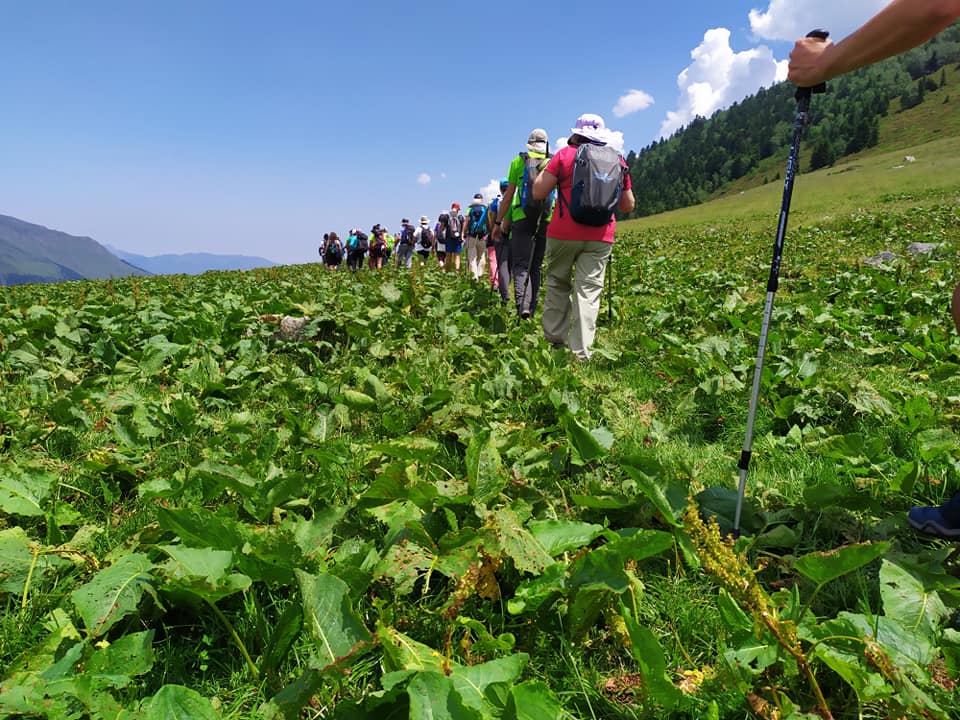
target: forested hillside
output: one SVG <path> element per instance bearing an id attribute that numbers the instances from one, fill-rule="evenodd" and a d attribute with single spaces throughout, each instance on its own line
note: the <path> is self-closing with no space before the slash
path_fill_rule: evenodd
<path id="1" fill-rule="evenodd" d="M 638 152 L 627 155 L 637 202 L 634 216 L 644 216 L 704 202 L 724 187 L 758 169 L 767 159 L 787 156 L 795 110 L 794 87 L 785 82 L 762 90 L 707 119 L 699 118 L 667 139 L 657 141 Z M 948 70 L 960 60 L 960 23 L 949 28 L 928 43 L 905 54 L 831 81 L 826 94 L 817 96 L 811 106 L 810 125 L 805 138 L 804 168 L 817 169 L 831 164 L 837 159 L 878 144 L 880 120 L 893 110 L 902 111 L 923 103 L 928 93 L 947 83 Z"/>

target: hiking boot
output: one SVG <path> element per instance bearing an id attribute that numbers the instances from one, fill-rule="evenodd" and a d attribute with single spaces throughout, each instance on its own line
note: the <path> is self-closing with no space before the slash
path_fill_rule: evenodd
<path id="1" fill-rule="evenodd" d="M 960 540 L 960 528 L 951 526 L 944 517 L 939 507 L 915 506 L 909 511 L 907 517 L 908 522 L 911 527 L 925 534 L 949 540 Z"/>

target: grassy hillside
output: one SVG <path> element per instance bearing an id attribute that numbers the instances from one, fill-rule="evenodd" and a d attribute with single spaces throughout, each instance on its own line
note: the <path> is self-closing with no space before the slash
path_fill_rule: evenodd
<path id="1" fill-rule="evenodd" d="M 862 155 L 812 173 L 804 173 L 796 177 L 790 211 L 789 227 L 794 228 L 863 210 L 874 211 L 880 208 L 903 208 L 940 202 L 955 196 L 960 183 L 960 137 L 949 137 L 922 144 Z M 783 181 L 776 181 L 728 195 L 704 204 L 622 223 L 623 229 L 640 231 L 654 227 L 685 226 L 727 222 L 749 225 L 753 230 L 765 227 L 775 230 L 783 193 Z M 908 155 L 915 157 L 915 162 L 907 163 L 903 158 Z"/>
<path id="2" fill-rule="evenodd" d="M 934 91 L 928 91 L 922 104 L 901 112 L 899 100 L 891 101 L 888 115 L 880 120 L 878 145 L 867 151 L 839 159 L 834 168 L 824 171 L 839 170 L 855 165 L 863 158 L 892 155 L 895 160 L 897 155 L 916 155 L 919 146 L 932 141 L 960 136 L 960 71 L 955 66 L 942 69 L 946 79 L 946 85 Z M 759 168 L 717 193 L 714 199 L 735 196 L 750 189 L 771 183 L 777 187 L 777 192 L 782 191 L 782 181 L 786 158 L 786 153 L 763 160 Z M 807 168 L 809 164 L 810 148 L 807 142 L 801 145 L 801 167 Z M 939 83 L 942 75 L 939 71 L 930 76 Z M 817 96 L 813 97 L 811 112 L 816 113 Z"/>
<path id="3" fill-rule="evenodd" d="M 6 285 L 39 282 L 50 282 L 81 279 L 99 279 L 148 274 L 143 271 L 117 258 L 89 237 L 79 237 L 7 216 L 0 215 L 0 284 Z"/>
<path id="4" fill-rule="evenodd" d="M 603 303 L 595 358 L 582 364 L 544 342 L 537 320 L 520 324 L 484 285 L 431 267 L 350 274 L 307 264 L 254 271 L 1 288 L 0 326 L 0 715 L 38 717 L 352 720 L 366 716 L 422 720 L 434 707 L 468 720 L 577 720 L 954 717 L 960 668 L 958 565 L 951 545 L 922 538 L 905 526 L 910 505 L 936 503 L 960 486 L 960 343 L 944 311 L 956 277 L 958 217 L 952 195 L 926 156 L 956 154 L 954 146 L 917 148 L 917 165 L 894 170 L 895 153 L 800 179 L 806 219 L 791 230 L 767 354 L 740 542 L 721 538 L 730 527 L 777 200 L 768 188 L 621 232 Z M 932 236 L 945 244 L 935 252 L 869 268 L 858 259 Z M 275 322 L 284 314 L 306 319 L 292 335 Z"/>
<path id="5" fill-rule="evenodd" d="M 924 103 L 905 111 L 899 111 L 899 101 L 892 102 L 889 115 L 880 121 L 880 143 L 870 150 L 843 158 L 833 166 L 813 172 L 803 172 L 796 178 L 790 213 L 790 227 L 794 228 L 859 211 L 879 208 L 903 208 L 940 202 L 955 196 L 960 185 L 960 70 L 947 68 L 947 86 L 927 93 Z M 655 227 L 696 225 L 731 221 L 745 223 L 758 230 L 768 226 L 772 235 L 775 229 L 783 192 L 786 156 L 767 160 L 761 169 L 733 184 L 708 203 L 625 222 L 623 228 L 639 230 Z M 807 167 L 810 146 L 801 142 L 801 167 Z M 905 156 L 913 156 L 916 162 L 905 162 Z"/>
<path id="6" fill-rule="evenodd" d="M 273 720 L 444 717 L 471 720 L 623 720 L 783 718 L 955 718 L 960 670 L 960 568 L 954 546 L 910 531 L 904 517 L 912 504 L 937 504 L 960 488 L 960 345 L 946 311 L 957 276 L 959 137 L 895 146 L 798 179 L 765 361 L 740 540 L 729 537 L 773 233 L 783 188 L 775 181 L 702 206 L 622 224 L 604 294 L 595 357 L 583 364 L 545 342 L 537 320 L 519 323 L 485 285 L 430 267 L 350 274 L 308 264 L 251 271 L 0 288 L 0 715 L 13 717 Z M 860 262 L 884 249 L 899 256 L 877 268 Z M 938 241 L 933 253 L 909 255 L 908 243 Z"/>

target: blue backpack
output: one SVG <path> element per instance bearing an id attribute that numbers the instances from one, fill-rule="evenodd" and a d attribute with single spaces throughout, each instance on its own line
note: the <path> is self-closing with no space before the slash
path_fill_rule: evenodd
<path id="1" fill-rule="evenodd" d="M 474 237 L 482 237 L 486 235 L 487 231 L 486 223 L 487 211 L 487 206 L 471 206 L 468 216 L 469 222 L 467 234 Z"/>
<path id="2" fill-rule="evenodd" d="M 546 165 L 550 157 L 549 153 L 545 158 L 533 158 L 526 152 L 521 152 L 520 156 L 524 159 L 524 168 L 520 185 L 520 206 L 528 218 L 536 218 L 549 211 L 553 204 L 555 197 L 555 189 L 543 200 L 533 199 L 533 184 L 537 177 Z"/>

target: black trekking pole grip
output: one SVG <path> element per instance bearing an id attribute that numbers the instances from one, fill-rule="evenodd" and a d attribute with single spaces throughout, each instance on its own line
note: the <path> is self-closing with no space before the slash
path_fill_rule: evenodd
<path id="1" fill-rule="evenodd" d="M 804 101 L 808 102 L 812 94 L 818 94 L 826 92 L 826 83 L 822 83 L 811 87 L 798 87 L 795 93 L 795 99 L 798 101 Z M 822 29 L 816 29 L 809 32 L 805 37 L 810 38 L 815 38 L 821 40 L 826 40 L 829 36 L 829 32 Z"/>

